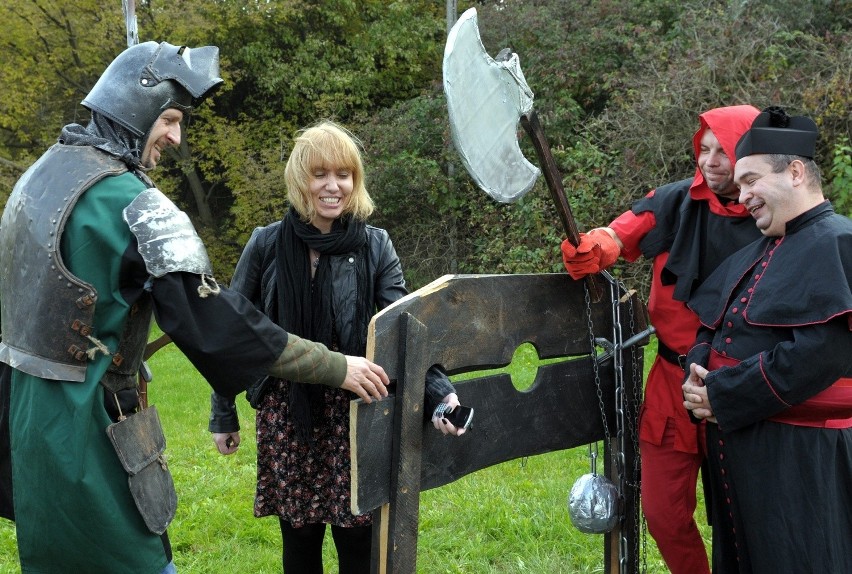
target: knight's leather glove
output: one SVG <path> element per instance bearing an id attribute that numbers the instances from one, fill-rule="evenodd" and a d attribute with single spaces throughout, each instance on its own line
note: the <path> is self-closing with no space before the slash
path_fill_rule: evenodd
<path id="1" fill-rule="evenodd" d="M 563 262 L 566 270 L 573 279 L 578 280 L 588 275 L 597 273 L 610 266 L 617 260 L 620 253 L 620 248 L 616 241 L 604 229 L 594 229 L 586 234 L 579 234 L 580 241 L 577 247 L 573 246 L 567 239 L 562 242 L 561 247 Z"/>

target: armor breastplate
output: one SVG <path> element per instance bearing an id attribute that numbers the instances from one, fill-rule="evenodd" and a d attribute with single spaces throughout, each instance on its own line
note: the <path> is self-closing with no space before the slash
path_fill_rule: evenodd
<path id="1" fill-rule="evenodd" d="M 123 162 L 94 148 L 55 144 L 18 181 L 4 210 L 0 227 L 0 316 L 2 320 L 2 342 L 0 346 L 0 361 L 29 374 L 47 379 L 84 381 L 88 357 L 85 351 L 92 346 L 87 337 L 91 332 L 97 296 L 93 286 L 73 275 L 64 264 L 60 250 L 61 235 L 73 207 L 84 192 L 104 177 L 128 171 Z"/>

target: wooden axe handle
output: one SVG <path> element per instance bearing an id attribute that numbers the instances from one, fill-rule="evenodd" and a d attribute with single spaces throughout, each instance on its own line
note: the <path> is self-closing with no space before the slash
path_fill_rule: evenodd
<path id="1" fill-rule="evenodd" d="M 550 146 L 547 141 L 542 127 L 534 109 L 529 112 L 521 115 L 521 123 L 532 140 L 535 150 L 540 162 L 545 179 L 569 242 L 576 247 L 580 245 L 579 231 L 571 210 L 566 198 L 561 176 L 554 160 Z M 597 302 L 601 300 L 602 292 L 594 276 L 588 275 L 585 280 L 593 301 Z"/>

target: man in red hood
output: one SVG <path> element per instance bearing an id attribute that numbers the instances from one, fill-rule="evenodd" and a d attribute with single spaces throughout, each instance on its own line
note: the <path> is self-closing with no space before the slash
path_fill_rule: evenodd
<path id="1" fill-rule="evenodd" d="M 752 106 L 741 105 L 711 109 L 699 115 L 700 125 L 692 139 L 697 165 L 694 177 L 667 184 L 653 190 L 607 226 L 580 235 L 580 244 L 576 248 L 565 239 L 561 246 L 566 271 L 576 280 L 611 266 L 619 256 L 634 262 L 640 255 L 653 260 L 653 275 L 648 307 L 658 340 L 658 354 L 649 374 L 640 415 L 640 450 L 642 469 L 641 497 L 648 528 L 672 574 L 709 574 L 707 554 L 693 515 L 696 507 L 696 480 L 705 455 L 704 424 L 694 425 L 683 407 L 682 383 L 685 377 L 682 359 L 694 341 L 699 322 L 695 314 L 686 307 L 686 302 L 701 283 L 726 257 L 759 237 L 760 233 L 744 207 L 736 202 L 740 191 L 734 183 L 735 145 L 760 112 Z"/>

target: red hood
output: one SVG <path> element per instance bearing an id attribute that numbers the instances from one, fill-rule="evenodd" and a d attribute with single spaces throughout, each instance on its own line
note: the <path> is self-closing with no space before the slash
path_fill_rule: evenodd
<path id="1" fill-rule="evenodd" d="M 706 129 L 711 129 L 732 162 L 736 162 L 735 147 L 741 136 L 750 128 L 753 121 L 760 112 L 757 108 L 750 105 L 738 105 L 711 109 L 699 115 L 700 126 L 693 136 L 693 151 L 697 162 L 700 151 L 700 143 Z M 697 167 L 689 195 L 695 200 L 708 200 L 713 212 L 721 212 L 727 215 L 742 215 L 746 213 L 744 207 L 737 204 L 722 205 L 716 194 L 706 186 L 703 176 Z"/>

